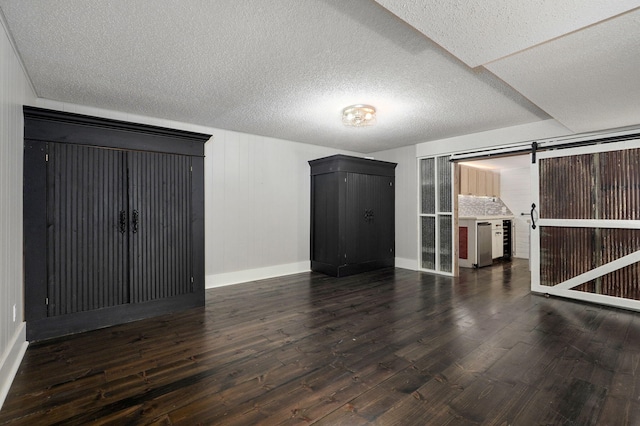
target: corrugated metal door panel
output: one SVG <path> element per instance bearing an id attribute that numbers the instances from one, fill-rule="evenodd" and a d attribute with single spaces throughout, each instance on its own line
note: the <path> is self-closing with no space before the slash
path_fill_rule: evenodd
<path id="1" fill-rule="evenodd" d="M 541 218 L 568 219 L 590 219 L 635 220 L 640 219 L 640 149 L 623 150 L 544 159 L 539 162 L 540 172 L 540 210 Z"/>
<path id="2" fill-rule="evenodd" d="M 538 285 L 551 293 L 622 306 L 636 308 L 640 295 L 640 264 L 635 260 L 640 252 L 640 232 L 637 222 L 640 218 L 640 149 L 637 142 L 630 143 L 570 149 L 546 153 L 538 161 L 538 174 L 540 221 L 538 230 L 534 231 L 539 242 L 538 265 L 539 279 L 532 280 L 532 288 L 539 290 Z M 621 299 L 614 302 L 611 297 Z M 573 220 L 583 220 L 576 224 Z"/>
<path id="3" fill-rule="evenodd" d="M 540 218 L 573 219 L 589 219 L 594 218 L 594 198 L 595 178 L 593 156 L 575 156 L 543 159 L 539 161 L 540 174 L 540 201 Z"/>
<path id="4" fill-rule="evenodd" d="M 594 267 L 594 229 L 582 228 L 540 227 L 540 275 L 541 285 L 552 286 L 572 278 L 586 272 Z"/>
<path id="5" fill-rule="evenodd" d="M 48 317 L 98 309 L 128 303 L 127 264 L 121 260 L 126 259 L 127 247 L 127 234 L 120 231 L 120 212 L 127 210 L 126 185 L 126 165 L 123 152 L 75 145 L 48 143 L 49 159 L 47 164 L 48 196 L 47 212 L 48 232 L 47 240 L 48 264 Z"/>
<path id="6" fill-rule="evenodd" d="M 610 262 L 617 260 L 634 252 L 640 250 L 640 230 L 628 229 L 544 227 L 540 230 L 541 246 L 541 285 L 552 286 L 567 280 Z"/>
<path id="7" fill-rule="evenodd" d="M 577 291 L 635 300 L 640 300 L 640 263 L 636 263 L 617 270 L 603 276 L 596 280 L 592 280 L 581 285 L 571 289 L 571 291 Z"/>
<path id="8" fill-rule="evenodd" d="M 129 152 L 128 157 L 130 224 L 131 228 L 130 257 L 131 303 L 136 303 L 165 298 L 192 292 L 191 195 L 191 158 L 186 156 L 141 152 Z"/>
<path id="9" fill-rule="evenodd" d="M 599 183 L 600 194 L 598 198 L 599 202 L 599 211 L 602 219 L 625 220 L 640 220 L 640 149 L 627 149 L 629 150 L 605 152 L 598 155 L 599 171 L 600 178 Z"/>

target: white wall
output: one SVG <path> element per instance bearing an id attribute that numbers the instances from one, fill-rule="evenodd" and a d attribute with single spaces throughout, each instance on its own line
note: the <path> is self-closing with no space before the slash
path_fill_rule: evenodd
<path id="1" fill-rule="evenodd" d="M 411 146 L 378 152 L 369 155 L 379 160 L 388 161 L 397 163 L 395 178 L 396 185 L 395 196 L 395 216 L 396 254 L 395 263 L 397 267 L 416 270 L 419 268 L 418 262 L 417 201 L 417 171 L 416 146 Z"/>
<path id="2" fill-rule="evenodd" d="M 530 167 L 500 170 L 500 178 L 501 184 L 500 193 L 500 197 L 514 214 L 515 232 L 514 257 L 528 259 L 529 257 L 529 216 L 521 216 L 520 213 L 528 213 L 532 202 L 531 189 L 531 174 Z"/>
<path id="3" fill-rule="evenodd" d="M 213 138 L 206 146 L 205 188 L 206 192 L 206 271 L 208 288 L 216 286 L 310 270 L 310 169 L 307 161 L 339 153 L 356 154 L 333 149 L 223 130 L 213 130 Z"/>
<path id="4" fill-rule="evenodd" d="M 2 405 L 27 346 L 23 310 L 22 228 L 23 138 L 23 124 L 22 105 L 32 101 L 35 96 L 6 31 L 6 26 L 0 13 L 0 408 Z M 13 318 L 13 306 L 16 306 L 16 319 Z"/>

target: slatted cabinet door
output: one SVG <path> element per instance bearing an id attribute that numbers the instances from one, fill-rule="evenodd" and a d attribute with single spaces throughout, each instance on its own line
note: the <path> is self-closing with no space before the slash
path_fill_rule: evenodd
<path id="1" fill-rule="evenodd" d="M 356 263 L 357 264 L 394 258 L 394 190 L 393 186 L 394 176 L 382 176 L 354 173 L 346 173 L 346 238 L 345 238 L 347 258 L 345 264 Z"/>
<path id="2" fill-rule="evenodd" d="M 48 143 L 47 177 L 47 265 L 48 271 L 47 294 L 47 315 L 50 317 L 100 309 L 129 303 L 128 270 L 126 259 L 128 248 L 128 234 L 126 229 L 127 195 L 126 152 L 70 144 Z"/>
<path id="3" fill-rule="evenodd" d="M 327 173 L 313 176 L 311 200 L 313 207 L 312 213 L 313 217 L 313 221 L 311 229 L 311 251 L 314 261 L 322 264 L 331 265 L 341 265 L 344 261 L 344 257 L 340 250 L 340 240 L 341 236 L 339 232 L 340 222 L 339 198 L 335 194 L 339 187 L 339 179 L 343 178 L 341 173 Z"/>
<path id="4" fill-rule="evenodd" d="M 192 280 L 191 183 L 191 157 L 187 156 L 158 153 L 130 152 L 128 156 L 129 172 L 129 201 L 131 220 L 130 274 L 132 304 L 191 293 L 193 288 Z"/>
<path id="5" fill-rule="evenodd" d="M 114 322 L 120 315 L 138 318 L 135 308 L 151 301 L 169 304 L 173 301 L 189 304 L 191 298 L 198 297 L 194 289 L 193 209 L 192 178 L 193 157 L 185 155 L 122 150 L 61 143 L 36 143 L 33 152 L 47 151 L 46 182 L 46 293 L 39 298 L 46 302 L 46 314 L 31 306 L 26 310 L 36 331 L 35 338 L 50 337 L 93 328 Z M 154 307 L 150 305 L 145 309 L 153 311 Z M 26 293 L 33 294 L 31 286 Z M 37 302 L 38 297 L 28 297 Z M 47 318 L 55 321 L 46 323 Z"/>

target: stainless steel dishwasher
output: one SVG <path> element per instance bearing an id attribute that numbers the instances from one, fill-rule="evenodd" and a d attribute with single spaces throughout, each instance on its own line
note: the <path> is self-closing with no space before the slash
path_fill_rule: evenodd
<path id="1" fill-rule="evenodd" d="M 488 266 L 492 264 L 492 227 L 490 222 L 477 222 L 477 267 Z"/>

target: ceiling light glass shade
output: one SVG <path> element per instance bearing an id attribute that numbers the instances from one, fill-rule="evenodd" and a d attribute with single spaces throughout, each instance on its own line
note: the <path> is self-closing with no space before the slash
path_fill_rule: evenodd
<path id="1" fill-rule="evenodd" d="M 343 109 L 343 113 L 342 120 L 344 125 L 358 127 L 374 125 L 376 121 L 376 111 L 373 106 L 360 104 L 349 106 Z"/>

